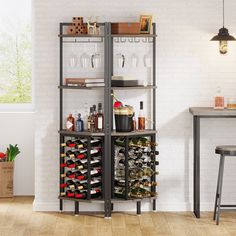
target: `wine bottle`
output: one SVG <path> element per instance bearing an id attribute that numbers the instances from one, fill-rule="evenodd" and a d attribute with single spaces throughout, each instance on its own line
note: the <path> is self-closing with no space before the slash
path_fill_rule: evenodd
<path id="1" fill-rule="evenodd" d="M 90 187 L 93 188 L 97 187 L 101 187 L 102 183 L 101 184 L 101 180 L 95 179 L 96 180 L 91 180 L 90 183 Z M 80 185 L 82 189 L 88 189 L 88 183 L 87 182 Z"/>
<path id="2" fill-rule="evenodd" d="M 90 144 L 92 147 L 99 146 L 97 145 L 101 144 L 101 140 L 99 139 L 92 139 L 90 140 Z M 81 139 L 81 141 L 86 148 L 88 146 L 87 142 L 89 141 L 86 139 Z"/>
<path id="3" fill-rule="evenodd" d="M 71 141 L 73 140 L 68 140 L 64 143 L 61 143 L 61 147 L 65 147 L 66 146 L 71 148 L 75 147 L 79 148 L 83 148 L 83 144 L 79 141 L 81 140 L 77 140 Z"/>
<path id="4" fill-rule="evenodd" d="M 72 180 L 67 180 L 66 183 L 60 185 L 61 188 L 65 188 L 66 187 L 70 189 L 70 190 L 79 189 L 83 189 L 83 186 L 78 182 L 76 182 Z"/>
<path id="5" fill-rule="evenodd" d="M 75 198 L 82 199 L 86 199 L 87 197 L 87 191 L 76 191 L 75 194 Z M 91 199 L 92 198 L 96 198 L 100 196 L 101 196 L 101 190 L 96 188 L 97 189 L 92 189 L 90 192 Z"/>
<path id="6" fill-rule="evenodd" d="M 88 177 L 87 170 L 85 169 L 81 170 L 73 171 L 68 171 L 64 174 L 61 174 L 61 176 L 62 178 L 67 177 L 71 179 L 86 180 Z M 101 176 L 101 169 L 94 169 L 90 171 L 90 177 L 92 178 Z"/>
<path id="7" fill-rule="evenodd" d="M 66 156 L 70 158 L 74 157 L 75 158 L 79 159 L 83 159 L 87 157 L 87 154 L 84 152 L 86 152 L 83 148 L 82 150 L 78 150 L 74 151 L 69 150 L 65 153 L 61 154 L 61 157 L 65 157 Z M 98 148 L 94 149 L 93 148 L 90 152 L 91 157 L 92 156 L 98 154 L 100 151 L 100 149 Z"/>
<path id="8" fill-rule="evenodd" d="M 101 166 L 101 161 L 99 160 L 91 160 L 90 163 L 90 167 L 92 168 Z M 75 167 L 78 169 L 87 169 L 88 167 L 88 163 L 86 162 L 87 163 L 82 163 L 79 165 Z"/>
<path id="9" fill-rule="evenodd" d="M 143 171 L 143 175 L 149 177 L 150 177 L 154 175 L 158 175 L 160 173 L 156 171 L 155 171 L 149 167 L 144 167 L 142 171 Z"/>
<path id="10" fill-rule="evenodd" d="M 138 130 L 145 130 L 145 118 L 143 108 L 143 101 L 141 101 L 140 104 L 140 109 L 138 119 Z"/>
<path id="11" fill-rule="evenodd" d="M 75 193 L 71 190 L 68 190 L 65 192 L 60 193 L 60 196 L 66 196 L 71 198 L 75 197 Z"/>

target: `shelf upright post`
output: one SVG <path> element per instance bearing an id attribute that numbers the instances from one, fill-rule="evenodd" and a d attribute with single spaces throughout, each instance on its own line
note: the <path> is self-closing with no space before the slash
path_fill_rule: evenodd
<path id="1" fill-rule="evenodd" d="M 111 196 L 112 200 L 114 198 L 114 194 L 115 180 L 115 175 L 114 177 L 115 170 L 114 165 L 115 167 L 115 139 L 113 136 L 111 139 Z"/>
<path id="2" fill-rule="evenodd" d="M 87 192 L 87 200 L 90 200 L 91 198 L 91 137 L 89 137 L 91 136 L 87 137 L 87 187 L 88 185 Z"/>
<path id="3" fill-rule="evenodd" d="M 156 86 L 156 37 L 153 37 L 153 71 L 153 86 Z M 156 130 L 156 90 L 154 87 L 153 92 L 153 130 Z M 151 142 L 156 143 L 156 134 L 151 136 Z M 153 35 L 156 35 L 156 23 L 153 23 Z M 153 199 L 153 209 L 155 212 L 156 208 L 156 199 Z M 156 181 L 156 177 L 155 174 L 152 178 L 152 181 Z M 155 146 L 153 146 L 152 151 L 156 152 L 155 151 Z M 153 185 L 152 190 L 156 191 L 156 189 Z M 153 170 L 156 170 L 155 165 L 153 165 Z"/>
<path id="4" fill-rule="evenodd" d="M 111 104 L 111 87 L 110 74 L 111 76 L 110 67 L 111 69 L 110 62 L 110 57 L 109 53 L 111 36 L 111 24 L 107 22 L 106 22 L 104 26 L 104 55 L 105 59 L 104 66 L 105 85 L 104 90 L 104 120 L 105 144 L 104 163 L 103 176 L 105 180 L 104 193 L 104 202 L 105 218 L 109 218 L 111 215 L 111 160 L 111 114 L 111 108 L 110 110 Z"/>
<path id="5" fill-rule="evenodd" d="M 129 171 L 128 160 L 129 156 L 128 155 L 129 142 L 129 138 L 127 135 L 125 138 L 125 199 L 128 200 L 129 186 Z"/>
<path id="6" fill-rule="evenodd" d="M 60 82 L 59 80 L 60 86 L 61 86 L 63 82 L 63 41 L 62 37 L 59 37 L 59 42 L 60 50 L 59 48 L 60 57 L 59 61 L 60 73 Z M 59 111 L 60 121 L 59 119 L 60 130 L 62 130 L 63 124 L 63 117 L 62 119 L 63 113 L 63 105 L 62 107 L 63 101 L 63 92 L 60 88 L 59 93 L 59 100 L 60 106 Z M 63 135 L 60 135 L 59 152 L 59 153 L 63 153 L 65 152 L 65 148 L 63 147 L 61 147 L 61 143 L 65 143 L 65 139 Z M 60 173 L 59 182 L 60 184 L 64 183 L 65 179 L 63 178 L 61 178 L 61 174 L 65 173 L 64 172 L 64 168 L 61 168 L 61 164 L 59 168 Z M 59 203 L 60 211 L 64 210 L 63 209 L 63 200 L 61 199 L 60 198 Z M 63 25 L 61 22 L 59 26 L 60 28 L 60 34 L 64 33 L 63 32 Z M 60 156 L 60 164 L 64 163 L 65 159 L 64 156 L 62 159 Z M 59 185 L 59 191 L 60 195 L 63 190 L 65 190 L 65 188 L 61 189 Z"/>

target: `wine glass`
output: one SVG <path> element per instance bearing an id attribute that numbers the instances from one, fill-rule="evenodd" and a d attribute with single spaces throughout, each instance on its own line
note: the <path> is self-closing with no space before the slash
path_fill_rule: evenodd
<path id="1" fill-rule="evenodd" d="M 88 68 L 90 59 L 89 55 L 85 52 L 80 56 L 80 63 L 82 68 Z"/>

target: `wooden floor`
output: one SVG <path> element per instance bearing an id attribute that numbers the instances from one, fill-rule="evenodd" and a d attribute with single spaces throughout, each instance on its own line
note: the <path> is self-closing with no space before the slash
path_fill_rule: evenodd
<path id="1" fill-rule="evenodd" d="M 162 235 L 197 236 L 212 235 L 210 236 L 222 235 L 229 235 L 236 236 L 236 212 L 223 212 L 219 226 L 216 226 L 212 219 L 212 213 L 203 213 L 201 219 L 196 219 L 191 212 L 159 212 L 143 213 L 140 217 L 130 213 L 114 213 L 111 220 L 105 220 L 102 216 L 82 215 L 76 217 L 69 213 L 57 213 L 35 212 L 32 211 L 32 206 L 33 198 L 29 197 L 17 197 L 13 199 L 0 199 L 0 236 L 41 235 L 60 235 L 65 236 L 69 235 L 78 236 L 154 236 Z"/>

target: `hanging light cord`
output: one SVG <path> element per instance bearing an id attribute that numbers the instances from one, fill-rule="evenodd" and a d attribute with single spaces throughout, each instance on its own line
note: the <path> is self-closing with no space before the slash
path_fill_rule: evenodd
<path id="1" fill-rule="evenodd" d="M 224 18 L 225 18 L 224 11 L 224 0 L 223 0 L 223 29 L 224 27 L 224 23 L 225 19 Z"/>

